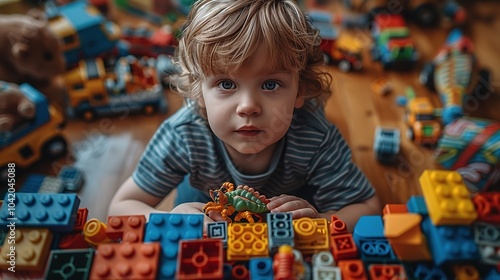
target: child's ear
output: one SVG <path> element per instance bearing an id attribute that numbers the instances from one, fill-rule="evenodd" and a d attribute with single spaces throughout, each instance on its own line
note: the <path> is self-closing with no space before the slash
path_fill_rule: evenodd
<path id="1" fill-rule="evenodd" d="M 295 105 L 294 107 L 298 109 L 299 108 L 301 108 L 304 104 L 304 100 L 303 96 L 299 93 L 297 97 L 296 98 Z"/>
<path id="2" fill-rule="evenodd" d="M 201 97 L 198 97 L 197 102 L 200 108 L 206 108 L 206 107 L 203 96 L 199 96 Z"/>

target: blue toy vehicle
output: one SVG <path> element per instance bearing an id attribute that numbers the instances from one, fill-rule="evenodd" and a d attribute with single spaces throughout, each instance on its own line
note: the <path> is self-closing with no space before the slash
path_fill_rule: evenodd
<path id="1" fill-rule="evenodd" d="M 386 127 L 382 127 L 378 126 L 375 131 L 374 144 L 373 149 L 377 160 L 382 163 L 389 164 L 395 162 L 400 150 L 400 145 L 401 141 L 400 136 L 400 132 L 398 129 Z"/>

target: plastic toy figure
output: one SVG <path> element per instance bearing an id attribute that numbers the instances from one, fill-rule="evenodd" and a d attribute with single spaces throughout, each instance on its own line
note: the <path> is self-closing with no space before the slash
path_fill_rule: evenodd
<path id="1" fill-rule="evenodd" d="M 208 215 L 212 211 L 217 211 L 221 213 L 223 219 L 229 222 L 232 222 L 232 218 L 228 217 L 236 213 L 233 221 L 239 221 L 243 218 L 250 222 L 254 222 L 253 214 L 267 212 L 268 210 L 266 205 L 269 201 L 264 195 L 260 195 L 259 192 L 247 186 L 239 186 L 235 189 L 233 184 L 229 182 L 225 182 L 218 190 L 210 190 L 210 196 L 214 202 L 208 202 L 202 210 Z"/>
<path id="2" fill-rule="evenodd" d="M 65 68 L 65 63 L 60 42 L 56 35 L 52 33 L 48 26 L 47 20 L 42 12 L 37 10 L 32 10 L 29 14 L 25 15 L 16 14 L 12 15 L 0 14 L 0 54 L 0 80 L 17 84 L 24 83 L 28 83 L 35 87 L 48 85 L 52 82 L 53 78 L 62 73 Z"/>

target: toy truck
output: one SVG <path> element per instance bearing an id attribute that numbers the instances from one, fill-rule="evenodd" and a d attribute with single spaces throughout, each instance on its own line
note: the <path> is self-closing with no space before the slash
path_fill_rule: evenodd
<path id="1" fill-rule="evenodd" d="M 439 141 L 435 153 L 435 160 L 445 168 L 451 170 L 455 170 L 461 174 L 467 186 L 470 190 L 475 192 L 482 191 L 482 192 L 491 190 L 496 187 L 498 191 L 500 176 L 500 123 L 484 119 L 468 117 L 462 117 L 444 127 L 444 132 L 442 137 Z"/>
<path id="2" fill-rule="evenodd" d="M 107 70 L 104 61 L 100 58 L 89 60 L 81 61 L 78 67 L 69 72 L 65 76 L 66 89 L 68 100 L 68 116 L 77 117 L 90 121 L 99 116 L 125 114 L 140 111 L 149 115 L 159 111 L 164 113 L 167 108 L 165 95 L 156 70 L 156 59 L 150 58 L 138 59 L 132 56 L 118 58 L 111 72 Z"/>
<path id="3" fill-rule="evenodd" d="M 0 171 L 2 183 L 6 181 L 7 175 L 8 164 L 15 164 L 16 168 L 25 168 L 42 158 L 54 158 L 66 153 L 67 143 L 63 135 L 62 131 L 65 125 L 65 120 L 61 112 L 51 105 L 43 94 L 28 84 L 21 84 L 18 89 L 35 104 L 36 114 L 33 121 L 23 123 L 10 132 L 0 135 Z"/>

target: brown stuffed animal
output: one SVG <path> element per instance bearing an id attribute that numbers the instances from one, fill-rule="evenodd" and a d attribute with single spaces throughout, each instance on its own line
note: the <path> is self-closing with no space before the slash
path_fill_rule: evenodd
<path id="1" fill-rule="evenodd" d="M 23 94 L 21 92 L 18 86 L 15 84 L 0 82 L 0 132 L 6 132 L 10 131 L 25 121 L 29 120 L 34 118 L 35 114 L 35 104 L 30 100 Z"/>
<path id="2" fill-rule="evenodd" d="M 4 15 L 0 14 L 0 55 L 0 80 L 19 84 L 24 82 L 29 83 L 34 87 L 45 86 L 50 83 L 59 74 L 63 73 L 65 69 L 65 62 L 60 42 L 56 35 L 50 31 L 47 20 L 44 13 L 38 10 L 32 10 L 25 15 L 16 14 L 14 15 Z"/>

